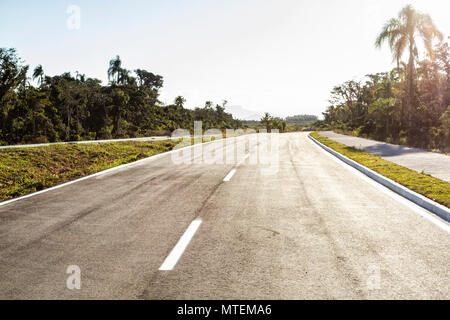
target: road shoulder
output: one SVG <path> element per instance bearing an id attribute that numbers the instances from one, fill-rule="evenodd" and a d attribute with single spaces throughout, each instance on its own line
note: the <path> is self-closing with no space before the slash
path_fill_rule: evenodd
<path id="1" fill-rule="evenodd" d="M 351 166 L 393 191 L 422 207 L 432 212 L 447 221 L 450 221 L 450 212 L 449 208 L 450 198 L 450 185 L 446 182 L 425 174 L 421 174 L 409 169 L 390 162 L 362 151 L 336 142 L 322 136 L 316 132 L 309 134 L 309 138 L 321 147 L 341 160 Z"/>

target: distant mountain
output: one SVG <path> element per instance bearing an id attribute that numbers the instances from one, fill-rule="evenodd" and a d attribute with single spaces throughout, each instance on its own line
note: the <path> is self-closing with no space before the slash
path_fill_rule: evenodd
<path id="1" fill-rule="evenodd" d="M 225 110 L 227 113 L 231 113 L 235 119 L 244 120 L 259 120 L 265 115 L 262 113 L 246 109 L 241 106 L 227 106 L 226 105 Z"/>

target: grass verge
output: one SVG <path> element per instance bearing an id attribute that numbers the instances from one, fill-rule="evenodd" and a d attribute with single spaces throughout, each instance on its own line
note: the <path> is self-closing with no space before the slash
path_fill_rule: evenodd
<path id="1" fill-rule="evenodd" d="M 164 140 L 146 142 L 134 141 L 85 144 L 66 144 L 37 147 L 5 149 L 0 151 L 0 202 L 47 188 L 117 166 L 135 161 L 173 149 L 179 141 Z"/>
<path id="2" fill-rule="evenodd" d="M 445 206 L 450 208 L 450 184 L 446 182 L 426 174 L 417 172 L 370 154 L 366 152 L 334 141 L 322 136 L 318 132 L 314 132 L 310 135 L 318 141 L 347 157 L 386 177 L 420 194 Z"/>

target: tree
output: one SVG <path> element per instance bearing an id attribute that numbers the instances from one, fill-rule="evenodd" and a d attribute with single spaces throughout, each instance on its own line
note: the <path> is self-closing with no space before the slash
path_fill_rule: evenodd
<path id="1" fill-rule="evenodd" d="M 76 72 L 76 77 L 75 77 L 78 81 L 83 82 L 87 81 L 86 80 L 86 78 L 85 74 L 82 74 L 77 71 Z"/>
<path id="2" fill-rule="evenodd" d="M 265 112 L 264 116 L 260 120 L 262 124 L 266 127 L 266 131 L 269 132 L 270 132 L 272 122 L 273 118 L 268 112 Z"/>
<path id="3" fill-rule="evenodd" d="M 393 58 L 397 63 L 397 67 L 399 70 L 399 63 L 406 49 L 408 48 L 409 54 L 409 58 L 407 68 L 407 78 L 408 76 L 406 105 L 408 116 L 408 127 L 412 128 L 411 117 L 413 111 L 413 105 L 415 86 L 414 88 L 415 66 L 414 61 L 418 56 L 418 52 L 416 40 L 417 34 L 421 37 L 430 56 L 434 57 L 432 46 L 432 42 L 435 37 L 442 40 L 443 36 L 437 29 L 429 15 L 417 12 L 411 5 L 406 5 L 399 13 L 397 18 L 392 18 L 385 24 L 375 42 L 375 46 L 379 48 L 387 40 L 392 52 Z"/>
<path id="4" fill-rule="evenodd" d="M 443 140 L 442 144 L 444 147 L 445 151 L 450 151 L 450 104 L 447 109 L 442 115 L 440 119 L 442 123 L 443 135 Z"/>
<path id="5" fill-rule="evenodd" d="M 44 73 L 42 65 L 39 64 L 34 70 L 33 75 L 33 80 L 38 79 L 39 86 L 40 85 L 42 85 L 44 76 Z"/>
<path id="6" fill-rule="evenodd" d="M 118 89 L 114 89 L 112 95 L 112 100 L 113 104 L 111 109 L 111 113 L 113 120 L 113 134 L 116 136 L 120 136 L 121 132 L 121 120 L 125 113 L 127 105 L 130 99 L 130 97 L 122 90 Z"/>
<path id="7" fill-rule="evenodd" d="M 29 122 L 31 123 L 32 129 L 30 133 L 32 138 L 31 139 L 39 137 L 44 137 L 46 142 L 45 131 L 50 129 L 51 125 L 45 115 L 45 107 L 49 103 L 47 95 L 43 92 L 40 92 L 34 88 L 30 90 L 26 98 L 26 102 L 29 108 Z"/>
<path id="8" fill-rule="evenodd" d="M 182 96 L 177 96 L 174 101 L 174 103 L 177 107 L 181 107 L 181 109 L 186 101 L 186 99 Z"/>
<path id="9" fill-rule="evenodd" d="M 206 101 L 205 104 L 205 109 L 212 109 L 213 103 L 212 101 Z"/>
<path id="10" fill-rule="evenodd" d="M 136 69 L 135 72 L 137 76 L 139 86 L 153 90 L 157 90 L 161 88 L 163 85 L 163 77 L 159 75 L 156 75 L 152 73 L 142 69 Z"/>
<path id="11" fill-rule="evenodd" d="M 123 68 L 119 56 L 111 60 L 108 71 L 110 82 L 103 87 L 100 80 L 89 78 L 77 71 L 74 77 L 68 72 L 54 76 L 45 76 L 40 64 L 32 75 L 41 84 L 38 89 L 29 84 L 27 76 L 28 66 L 24 65 L 13 49 L 0 49 L 0 144 L 6 144 L 99 139 L 162 134 L 168 134 L 173 130 L 179 128 L 193 129 L 193 120 L 203 120 L 206 128 L 235 128 L 243 126 L 240 121 L 233 119 L 232 115 L 225 112 L 221 106 L 213 107 L 213 102 L 207 102 L 204 108 L 188 109 L 184 108 L 185 99 L 181 96 L 177 97 L 172 105 L 160 106 L 158 99 L 158 91 L 163 85 L 163 77 L 142 69 L 136 69 L 135 74 Z"/>
<path id="12" fill-rule="evenodd" d="M 28 66 L 22 65 L 22 61 L 17 55 L 15 49 L 0 48 L 0 139 L 8 140 L 8 136 L 10 136 L 11 132 L 6 126 L 8 119 L 8 115 L 14 108 L 17 104 L 18 97 L 16 91 L 20 86 L 26 91 L 26 86 Z"/>
<path id="13" fill-rule="evenodd" d="M 113 84 L 118 84 L 121 76 L 122 70 L 121 66 L 122 64 L 119 54 L 113 59 L 111 59 L 109 63 L 108 76 L 108 80 L 112 81 Z M 116 78 L 114 80 L 114 74 Z"/>
<path id="14" fill-rule="evenodd" d="M 122 68 L 119 71 L 117 83 L 118 84 L 124 85 L 129 83 L 133 81 L 133 77 L 131 77 L 131 73 L 129 70 Z"/>

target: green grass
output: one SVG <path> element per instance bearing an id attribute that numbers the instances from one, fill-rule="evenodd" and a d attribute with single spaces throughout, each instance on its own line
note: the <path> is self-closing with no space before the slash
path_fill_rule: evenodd
<path id="1" fill-rule="evenodd" d="M 123 164 L 132 162 L 173 149 L 178 141 L 165 140 L 147 142 L 135 141 L 83 144 L 66 144 L 38 147 L 5 149 L 0 151 L 0 201 L 10 199 L 47 188 Z"/>
<path id="2" fill-rule="evenodd" d="M 108 169 L 113 167 L 132 162 L 154 155 L 171 150 L 177 145 L 179 147 L 188 146 L 195 143 L 199 143 L 198 139 L 192 139 L 153 141 L 146 142 L 138 141 L 129 141 L 105 143 L 73 144 L 61 144 L 39 147 L 12 148 L 0 150 L 0 201 L 11 199 L 37 191 Z M 213 141 L 221 137 L 203 137 L 202 142 Z"/>
<path id="3" fill-rule="evenodd" d="M 450 207 L 450 184 L 446 182 L 426 174 L 420 173 L 417 172 L 365 152 L 334 141 L 318 134 L 318 132 L 314 132 L 310 135 L 320 142 L 329 147 L 351 159 L 394 181 L 447 207 Z"/>

